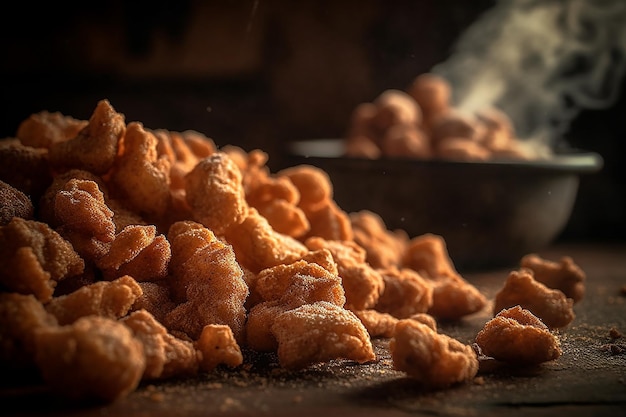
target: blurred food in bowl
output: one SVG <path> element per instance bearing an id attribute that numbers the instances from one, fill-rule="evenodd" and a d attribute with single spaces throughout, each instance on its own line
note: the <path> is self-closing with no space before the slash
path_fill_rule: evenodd
<path id="1" fill-rule="evenodd" d="M 341 138 L 290 142 L 288 150 L 290 164 L 308 164 L 322 168 L 328 173 L 334 188 L 334 197 L 338 205 L 347 212 L 369 210 L 380 215 L 389 229 L 402 229 L 412 237 L 427 233 L 439 234 L 445 239 L 449 253 L 457 268 L 463 270 L 515 265 L 524 254 L 539 250 L 553 241 L 566 225 L 576 199 L 580 175 L 598 171 L 602 166 L 602 159 L 598 154 L 573 150 L 566 153 L 555 153 L 550 159 L 531 159 L 470 161 L 381 157 L 375 158 L 346 156 L 347 142 Z"/>

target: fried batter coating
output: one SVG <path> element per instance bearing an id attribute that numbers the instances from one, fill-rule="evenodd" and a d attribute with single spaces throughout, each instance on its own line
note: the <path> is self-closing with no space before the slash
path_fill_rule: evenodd
<path id="1" fill-rule="evenodd" d="M 556 359 L 561 356 L 562 352 L 558 338 L 553 334 L 543 322 L 530 311 L 517 305 L 508 309 L 501 310 L 493 319 L 489 320 L 476 336 L 476 342 L 483 354 L 501 361 L 522 366 L 532 364 L 538 364 Z"/>
<path id="2" fill-rule="evenodd" d="M 415 125 L 411 124 L 397 124 L 388 128 L 380 142 L 380 147 L 383 154 L 390 157 L 394 157 L 420 159 L 428 159 L 433 156 L 433 152 L 430 138 L 426 135 L 424 131 Z"/>
<path id="3" fill-rule="evenodd" d="M 38 149 L 28 146 L 24 146 L 16 139 L 4 139 L 0 141 L 0 180 L 4 181 L 28 196 L 35 202 L 38 200 L 52 181 L 52 173 L 50 168 L 48 152 L 44 149 Z"/>
<path id="4" fill-rule="evenodd" d="M 348 213 L 341 209 L 334 200 L 327 200 L 326 204 L 317 210 L 306 213 L 308 219 L 310 224 L 310 231 L 302 238 L 314 237 L 321 237 L 328 240 L 353 240 L 354 235 Z"/>
<path id="5" fill-rule="evenodd" d="M 278 343 L 271 329 L 271 327 L 274 322 L 275 318 L 284 312 L 290 309 L 289 306 L 284 305 L 278 300 L 266 301 L 256 304 L 250 308 L 246 324 L 245 339 L 246 346 L 253 350 L 261 352 L 270 352 L 275 351 L 278 347 Z"/>
<path id="6" fill-rule="evenodd" d="M 51 299 L 57 282 L 67 277 L 78 275 L 82 273 L 85 266 L 84 262 L 74 250 L 71 245 L 45 223 L 14 217 L 9 224 L 0 227 L 0 285 L 10 291 L 25 294 L 33 294 L 39 301 L 46 302 Z"/>
<path id="7" fill-rule="evenodd" d="M 244 303 L 249 293 L 248 287 L 243 278 L 243 270 L 236 260 L 234 251 L 230 245 L 219 239 L 208 229 L 197 222 L 178 222 L 171 226 L 168 235 L 172 250 L 171 267 L 171 286 L 174 299 L 184 301 L 166 315 L 165 324 L 168 329 L 182 331 L 195 341 L 199 338 L 204 327 L 209 324 L 224 324 L 230 326 L 237 340 L 242 340 L 246 314 Z"/>
<path id="8" fill-rule="evenodd" d="M 432 307 L 433 301 L 433 287 L 431 283 L 419 275 L 416 271 L 406 268 L 399 269 L 395 267 L 391 267 L 383 270 L 378 270 L 384 281 L 384 288 L 374 308 L 378 311 L 389 314 L 397 318 L 402 319 L 407 318 L 418 313 L 425 313 Z"/>
<path id="9" fill-rule="evenodd" d="M 5 182 L 0 180 L 0 225 L 6 225 L 11 221 L 13 217 L 20 217 L 27 220 L 33 220 L 34 212 L 34 207 L 32 202 L 27 195 Z"/>
<path id="10" fill-rule="evenodd" d="M 240 170 L 230 157 L 222 152 L 217 152 L 212 155 L 200 161 L 185 178 L 185 187 L 187 201 L 192 210 L 193 219 L 212 230 L 216 235 L 221 235 L 230 228 L 243 222 L 247 214 L 247 204 L 242 183 L 242 175 Z"/>
<path id="11" fill-rule="evenodd" d="M 575 316 L 573 308 L 573 300 L 566 297 L 562 291 L 548 287 L 534 278 L 532 270 L 523 268 L 516 271 L 511 271 L 504 285 L 495 296 L 494 301 L 493 313 L 494 315 L 503 310 L 518 305 L 530 311 L 539 318 L 551 329 L 565 327 L 574 320 Z"/>
<path id="12" fill-rule="evenodd" d="M 281 366 L 288 369 L 301 369 L 313 364 L 320 363 L 335 359 L 346 359 L 362 363 L 368 362 L 376 359 L 368 332 L 358 318 L 350 311 L 331 303 L 322 301 L 312 304 L 306 304 L 278 315 L 275 319 L 271 329 L 275 336 L 278 343 L 278 359 Z"/>
<path id="13" fill-rule="evenodd" d="M 567 256 L 562 257 L 558 262 L 551 261 L 543 258 L 536 254 L 527 254 L 521 259 L 520 266 L 532 270 L 535 279 L 550 288 L 561 290 L 567 297 L 572 299 L 576 303 L 584 298 L 585 290 L 586 273 L 575 263 L 571 257 Z"/>
<path id="14" fill-rule="evenodd" d="M 145 310 L 138 310 L 123 318 L 121 322 L 131 329 L 135 337 L 142 343 L 146 361 L 145 369 L 142 376 L 142 380 L 165 379 L 177 376 L 190 376 L 196 374 L 198 370 L 198 357 L 194 345 L 188 341 L 181 340 L 168 333 L 167 329 Z"/>
<path id="15" fill-rule="evenodd" d="M 241 266 L 255 273 L 267 268 L 281 264 L 294 262 L 306 254 L 308 250 L 304 244 L 292 237 L 279 233 L 272 229 L 267 220 L 253 208 L 249 208 L 247 216 L 243 222 L 234 225 L 228 229 L 225 235 L 226 239 L 232 246 L 235 252 L 237 259 Z"/>
<path id="16" fill-rule="evenodd" d="M 84 127 L 88 126 L 88 121 L 80 120 L 74 118 L 70 116 L 66 116 L 59 112 L 55 112 L 41 111 L 30 116 L 19 124 L 16 135 L 24 145 L 39 148 L 45 148 L 49 149 L 52 145 L 69 140 L 77 136 Z"/>
<path id="17" fill-rule="evenodd" d="M 491 151 L 483 146 L 483 145 L 472 139 L 464 138 L 451 137 L 440 140 L 437 144 L 435 154 L 436 157 L 441 159 L 463 161 L 485 161 L 491 159 L 492 155 Z"/>
<path id="18" fill-rule="evenodd" d="M 155 317 L 155 319 L 161 323 L 164 322 L 165 316 L 177 305 L 171 300 L 169 288 L 163 281 L 159 282 L 137 282 L 143 292 L 135 301 L 130 311 L 145 310 Z"/>
<path id="19" fill-rule="evenodd" d="M 75 168 L 85 170 L 100 175 L 107 173 L 112 166 L 118 152 L 119 141 L 123 137 L 126 130 L 125 117 L 114 109 L 107 100 L 100 100 L 91 116 L 87 125 L 72 139 L 52 144 L 49 151 L 51 165 L 58 171 L 63 171 Z"/>
<path id="20" fill-rule="evenodd" d="M 298 191 L 299 197 L 298 205 L 305 213 L 312 213 L 324 207 L 333 196 L 333 187 L 329 176 L 325 171 L 315 166 L 302 164 L 292 167 L 286 168 L 277 172 L 276 175 L 279 178 L 288 178 Z"/>
<path id="21" fill-rule="evenodd" d="M 127 127 L 123 141 L 123 152 L 116 160 L 111 171 L 109 181 L 111 189 L 115 189 L 119 194 L 120 199 L 124 201 L 129 207 L 141 215 L 154 219 L 160 219 L 171 206 L 170 185 L 170 163 L 166 156 L 159 157 L 157 153 L 157 139 L 152 133 L 144 129 L 143 125 L 138 122 L 130 122 Z"/>
<path id="22" fill-rule="evenodd" d="M 337 264 L 338 271 L 345 291 L 346 303 L 345 307 L 352 310 L 362 310 L 374 307 L 377 303 L 384 288 L 384 282 L 380 273 L 369 265 L 366 261 L 366 254 L 365 250 L 353 241 L 347 241 L 327 240 L 320 237 L 311 237 L 305 241 L 305 245 L 312 251 L 323 249 L 327 249 L 332 253 L 333 257 Z"/>
<path id="23" fill-rule="evenodd" d="M 124 397 L 136 389 L 144 372 L 146 361 L 142 344 L 132 334 L 131 330 L 122 323 L 103 317 L 90 316 L 79 319 L 73 325 L 41 328 L 36 334 L 36 360 L 46 384 L 65 398 L 82 400 L 111 402 Z"/>
<path id="24" fill-rule="evenodd" d="M 36 350 L 35 335 L 38 329 L 57 325 L 56 319 L 44 309 L 43 305 L 32 294 L 26 295 L 15 293 L 8 293 L 0 292 L 0 370 L 25 370 L 35 367 L 34 355 Z"/>
<path id="25" fill-rule="evenodd" d="M 445 240 L 441 235 L 428 233 L 412 238 L 409 242 L 403 257 L 402 266 L 413 269 L 426 278 L 436 279 L 440 277 L 457 275 L 457 272 L 448 254 Z"/>
<path id="26" fill-rule="evenodd" d="M 451 106 L 452 87 L 446 79 L 434 73 L 426 73 L 418 75 L 407 89 L 407 93 L 417 102 L 423 113 L 423 122 L 426 127 L 431 127 L 437 118 L 448 111 Z"/>
<path id="27" fill-rule="evenodd" d="M 368 210 L 362 210 L 357 212 L 353 212 L 349 214 L 354 234 L 354 241 L 366 250 L 366 261 L 374 268 L 388 268 L 394 266 L 396 267 L 402 264 L 402 257 L 409 241 L 408 235 L 405 231 L 400 229 L 393 231 L 388 230 L 383 220 L 379 215 Z"/>
<path id="28" fill-rule="evenodd" d="M 421 109 L 415 100 L 404 91 L 392 89 L 389 89 L 382 92 L 373 102 L 376 107 L 376 114 L 373 119 L 373 123 L 379 132 L 383 132 L 393 126 L 400 125 L 411 125 L 416 126 L 421 124 L 422 118 L 422 113 Z"/>
<path id="29" fill-rule="evenodd" d="M 95 261 L 105 255 L 109 250 L 109 246 L 115 237 L 115 225 L 113 221 L 113 213 L 106 204 L 103 195 L 95 181 L 71 179 L 65 185 L 56 195 L 54 202 L 54 208 L 55 218 L 60 222 L 56 230 L 71 243 L 75 250 L 86 260 Z"/>
<path id="30" fill-rule="evenodd" d="M 446 388 L 453 385 L 469 381 L 477 374 L 479 365 L 477 357 L 472 347 L 446 335 L 439 333 L 428 325 L 413 319 L 405 319 L 399 321 L 396 325 L 394 336 L 390 341 L 389 347 L 395 369 L 406 373 L 427 388 L 438 389 Z"/>
<path id="31" fill-rule="evenodd" d="M 395 325 L 400 320 L 390 314 L 381 312 L 376 310 L 368 309 L 370 310 L 351 310 L 359 319 L 363 324 L 372 338 L 379 337 L 390 338 L 393 336 L 395 329 Z"/>
<path id="32" fill-rule="evenodd" d="M 98 260 L 97 265 L 102 271 L 105 279 L 111 280 L 124 275 L 130 275 L 137 281 L 157 281 L 166 277 L 171 256 L 170 244 L 164 235 L 157 235 L 156 226 L 152 225 L 145 226 L 139 225 L 129 225 L 116 235 L 108 253 Z"/>
<path id="33" fill-rule="evenodd" d="M 223 364 L 231 368 L 235 368 L 243 363 L 243 356 L 240 348 L 229 326 L 213 324 L 205 326 L 195 346 L 201 354 L 200 365 L 201 370 L 207 372 L 214 370 L 218 365 Z"/>
<path id="34" fill-rule="evenodd" d="M 113 281 L 102 281 L 87 285 L 69 294 L 53 298 L 45 307 L 48 312 L 55 316 L 60 325 L 70 324 L 85 316 L 94 315 L 115 319 L 125 316 L 142 293 L 142 289 L 132 277 L 124 276 Z"/>

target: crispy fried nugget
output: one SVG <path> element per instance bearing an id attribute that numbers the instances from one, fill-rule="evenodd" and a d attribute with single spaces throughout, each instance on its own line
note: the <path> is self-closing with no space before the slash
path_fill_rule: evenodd
<path id="1" fill-rule="evenodd" d="M 366 310 L 351 310 L 359 319 L 363 324 L 372 338 L 377 337 L 391 338 L 393 336 L 395 329 L 395 325 L 400 320 L 390 314 L 371 309 Z"/>
<path id="2" fill-rule="evenodd" d="M 51 299 L 57 282 L 67 277 L 78 275 L 83 272 L 85 265 L 83 261 L 68 242 L 46 224 L 32 220 L 25 220 L 15 216 L 8 225 L 0 227 L 0 285 L 11 291 L 26 294 L 31 294 L 44 303 Z"/>
<path id="3" fill-rule="evenodd" d="M 26 370 L 35 367 L 34 355 L 36 350 L 35 339 L 35 334 L 38 329 L 57 325 L 57 320 L 45 310 L 41 302 L 31 294 L 26 295 L 15 293 L 0 292 L 0 369 Z"/>
<path id="4" fill-rule="evenodd" d="M 195 341 L 199 338 L 204 327 L 209 324 L 224 324 L 230 326 L 237 340 L 242 340 L 246 314 L 245 302 L 250 290 L 243 278 L 243 270 L 236 260 L 234 251 L 230 245 L 219 239 L 208 229 L 197 222 L 178 222 L 171 226 L 168 235 L 172 250 L 171 269 L 171 287 L 174 293 L 174 298 L 184 301 L 166 315 L 165 322 L 167 329 L 182 331 Z"/>
<path id="5" fill-rule="evenodd" d="M 29 196 L 35 202 L 38 200 L 52 181 L 52 173 L 50 168 L 48 151 L 44 149 L 39 149 L 23 145 L 16 139 L 2 139 L 0 142 L 0 179 Z"/>
<path id="6" fill-rule="evenodd" d="M 558 262 L 551 261 L 543 258 L 536 254 L 528 254 L 521 259 L 520 266 L 532 270 L 534 278 L 550 288 L 561 290 L 567 297 L 572 299 L 576 303 L 584 297 L 585 287 L 586 273 L 575 263 L 571 257 L 567 256 L 562 257 Z"/>
<path id="7" fill-rule="evenodd" d="M 115 237 L 115 225 L 113 221 L 113 213 L 105 203 L 104 196 L 95 181 L 86 180 L 70 179 L 56 195 L 54 202 L 54 214 L 60 225 L 56 230 L 71 243 L 75 250 L 86 260 L 95 261 L 105 255 L 109 250 L 109 246 Z"/>
<path id="8" fill-rule="evenodd" d="M 329 176 L 325 171 L 317 167 L 310 165 L 303 164 L 292 167 L 286 168 L 277 172 L 276 175 L 279 178 L 288 178 L 292 184 L 296 187 L 299 197 L 297 204 L 305 213 L 312 213 L 324 207 L 333 196 L 333 187 Z"/>
<path id="9" fill-rule="evenodd" d="M 69 294 L 53 298 L 45 307 L 48 312 L 55 316 L 60 325 L 70 324 L 85 316 L 94 315 L 115 319 L 125 316 L 142 293 L 142 289 L 132 277 L 124 276 L 112 281 L 102 281 L 87 285 Z"/>
<path id="10" fill-rule="evenodd" d="M 380 273 L 369 265 L 366 261 L 366 254 L 365 250 L 353 241 L 345 241 L 329 240 L 319 237 L 312 237 L 305 240 L 305 245 L 312 251 L 323 249 L 328 249 L 331 253 L 337 265 L 339 275 L 342 280 L 342 284 L 345 291 L 346 301 L 346 308 L 353 310 L 362 310 L 374 307 L 378 301 L 381 294 L 384 288 L 384 282 Z"/>
<path id="11" fill-rule="evenodd" d="M 160 323 L 146 310 L 138 310 L 121 319 L 121 322 L 131 329 L 135 337 L 142 343 L 146 361 L 145 369 L 142 376 L 142 380 L 164 379 L 176 376 L 190 376 L 197 373 L 199 362 L 196 350 L 193 344 L 188 341 L 181 340 L 170 334 L 164 326 Z"/>
<path id="12" fill-rule="evenodd" d="M 255 273 L 267 268 L 281 264 L 294 262 L 306 254 L 308 250 L 304 244 L 292 237 L 276 232 L 264 217 L 260 215 L 256 209 L 250 208 L 244 221 L 234 225 L 226 231 L 225 238 L 233 246 L 237 259 L 241 266 Z"/>
<path id="13" fill-rule="evenodd" d="M 329 200 L 322 207 L 310 212 L 306 213 L 310 226 L 309 230 L 302 239 L 310 237 L 321 237 L 328 240 L 353 240 L 354 236 L 349 216 L 347 212 L 340 208 L 334 200 Z"/>
<path id="14" fill-rule="evenodd" d="M 534 278 L 532 270 L 524 268 L 516 271 L 511 271 L 505 283 L 495 296 L 493 310 L 494 315 L 503 310 L 518 305 L 525 309 L 530 310 L 533 314 L 539 318 L 551 329 L 565 327 L 574 320 L 575 316 L 573 308 L 573 300 L 566 297 L 562 291 L 548 287 Z"/>
<path id="15" fill-rule="evenodd" d="M 247 347 L 253 350 L 261 352 L 268 352 L 277 351 L 278 343 L 271 329 L 272 324 L 277 316 L 290 309 L 289 307 L 283 304 L 278 300 L 260 302 L 251 307 L 248 313 L 245 335 L 245 343 Z"/>
<path id="16" fill-rule="evenodd" d="M 394 266 L 396 267 L 402 264 L 402 257 L 409 241 L 408 234 L 403 230 L 398 230 L 392 231 L 388 230 L 382 218 L 377 214 L 368 210 L 349 213 L 350 220 L 354 234 L 354 241 L 366 250 L 366 260 L 373 268 L 388 268 Z"/>
<path id="17" fill-rule="evenodd" d="M 145 310 L 155 317 L 155 319 L 161 323 L 163 323 L 166 315 L 177 305 L 171 300 L 169 288 L 163 280 L 159 282 L 137 282 L 143 292 L 135 301 L 130 311 Z"/>
<path id="18" fill-rule="evenodd" d="M 462 343 L 444 334 L 439 333 L 429 325 L 415 319 L 404 319 L 397 322 L 393 338 L 390 341 L 389 347 L 395 369 L 403 371 L 426 387 L 436 389 L 446 388 L 452 385 L 469 381 L 477 374 L 479 365 L 477 357 L 471 346 Z"/>
<path id="19" fill-rule="evenodd" d="M 387 313 L 397 318 L 402 319 L 407 318 L 415 314 L 429 311 L 433 303 L 433 287 L 431 283 L 419 275 L 416 271 L 406 268 L 399 269 L 395 267 L 378 270 L 383 279 L 384 285 L 383 290 L 374 308 L 380 312 Z"/>
<path id="20" fill-rule="evenodd" d="M 70 116 L 66 116 L 59 112 L 41 111 L 30 116 L 19 124 L 16 135 L 24 145 L 39 148 L 45 148 L 49 149 L 54 144 L 72 139 L 78 135 L 82 129 L 88 125 L 88 121 L 80 120 L 74 118 Z"/>
<path id="21" fill-rule="evenodd" d="M 223 364 L 231 368 L 235 368 L 243 363 L 243 355 L 230 327 L 226 325 L 211 324 L 204 327 L 200 336 L 195 345 L 198 350 L 201 354 L 200 365 L 200 369 L 206 372 L 214 370 L 218 365 Z"/>
<path id="22" fill-rule="evenodd" d="M 141 215 L 154 219 L 160 219 L 171 206 L 170 183 L 170 161 L 164 156 L 159 157 L 157 153 L 157 139 L 152 133 L 144 129 L 143 125 L 138 122 L 130 122 L 127 127 L 123 140 L 122 153 L 116 160 L 111 171 L 109 181 L 111 189 L 115 189 L 118 193 L 120 198 L 133 210 Z"/>
<path id="23" fill-rule="evenodd" d="M 137 388 L 144 371 L 146 362 L 142 344 L 133 335 L 130 329 L 121 323 L 105 317 L 89 316 L 80 319 L 71 325 L 65 326 L 41 328 L 36 334 L 36 360 L 46 384 L 65 398 L 88 400 L 111 402 L 124 397 Z"/>
<path id="24" fill-rule="evenodd" d="M 246 217 L 248 207 L 245 198 L 241 171 L 229 156 L 222 152 L 217 152 L 212 155 L 200 161 L 185 178 L 186 199 L 192 211 L 193 219 L 207 227 L 220 236 L 230 228 L 243 222 Z"/>
<path id="25" fill-rule="evenodd" d="M 362 363 L 372 361 L 376 359 L 368 332 L 360 321 L 352 312 L 329 302 L 320 301 L 312 304 L 306 304 L 278 315 L 273 322 L 271 329 L 278 343 L 278 358 L 281 366 L 288 369 L 301 369 L 313 364 L 320 363 L 335 359 L 346 359 Z"/>
<path id="26" fill-rule="evenodd" d="M 562 355 L 559 340 L 538 317 L 528 310 L 517 305 L 508 309 L 501 310 L 493 319 L 489 320 L 476 336 L 476 342 L 483 354 L 498 360 L 518 365 L 538 364 L 556 359 Z"/>
<path id="27" fill-rule="evenodd" d="M 107 254 L 102 257 L 97 261 L 97 265 L 102 271 L 105 278 L 109 280 L 128 274 L 138 281 L 157 281 L 165 278 L 168 272 L 168 266 L 171 256 L 171 250 L 169 242 L 163 234 L 157 235 L 156 225 L 129 225 L 116 235 Z"/>
<path id="28" fill-rule="evenodd" d="M 52 144 L 49 151 L 51 165 L 58 171 L 63 171 L 74 168 L 85 170 L 98 175 L 107 173 L 112 166 L 118 152 L 119 142 L 124 135 L 126 128 L 124 115 L 117 113 L 107 100 L 99 101 L 86 126 L 72 139 Z"/>
<path id="29" fill-rule="evenodd" d="M 27 220 L 33 220 L 34 214 L 34 207 L 32 202 L 27 195 L 5 182 L 0 180 L 0 225 L 6 225 L 11 221 L 13 217 L 20 217 Z"/>

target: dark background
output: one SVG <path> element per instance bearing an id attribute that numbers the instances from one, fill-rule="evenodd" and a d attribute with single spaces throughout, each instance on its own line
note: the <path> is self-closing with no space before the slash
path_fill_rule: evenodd
<path id="1" fill-rule="evenodd" d="M 31 114 L 42 110 L 55 111 L 87 120 L 99 99 L 105 98 L 130 121 L 141 121 L 146 127 L 176 130 L 196 129 L 212 138 L 219 145 L 234 144 L 249 150 L 257 147 L 270 153 L 269 167 L 280 167 L 286 140 L 343 136 L 350 112 L 359 102 L 370 101 L 386 88 L 405 88 L 412 79 L 448 58 L 457 37 L 486 10 L 496 3 L 492 0 L 387 1 L 383 0 L 293 1 L 268 0 L 220 1 L 128 1 L 112 0 L 105 2 L 62 3 L 4 2 L 1 7 L 0 43 L 2 107 L 0 138 L 14 135 L 19 123 Z M 562 234 L 562 240 L 592 239 L 607 240 L 626 239 L 626 130 L 624 121 L 625 95 L 611 108 L 581 112 L 565 135 L 571 146 L 600 153 L 605 161 L 601 173 L 582 176 L 579 196 L 570 222 Z"/>

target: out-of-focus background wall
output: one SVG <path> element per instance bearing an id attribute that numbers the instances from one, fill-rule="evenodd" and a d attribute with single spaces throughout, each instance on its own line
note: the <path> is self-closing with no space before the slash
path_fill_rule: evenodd
<path id="1" fill-rule="evenodd" d="M 0 87 L 2 91 L 1 137 L 13 136 L 20 121 L 40 110 L 56 111 L 87 120 L 98 100 L 105 98 L 130 121 L 142 121 L 146 127 L 178 130 L 195 129 L 214 139 L 218 145 L 235 144 L 247 150 L 260 148 L 270 153 L 269 167 L 280 167 L 286 140 L 343 136 L 352 109 L 361 102 L 370 101 L 387 88 L 404 88 L 417 76 L 450 57 L 456 40 L 486 11 L 495 6 L 497 0 L 392 0 L 311 0 L 293 1 L 271 0 L 145 0 L 133 1 L 111 0 L 107 2 L 57 3 L 10 2 L 2 4 Z M 626 235 L 626 130 L 624 120 L 625 96 L 620 89 L 617 101 L 607 108 L 581 111 L 564 135 L 570 145 L 602 154 L 606 163 L 601 173 L 582 178 L 580 195 L 571 220 L 561 238 L 625 239 Z"/>

